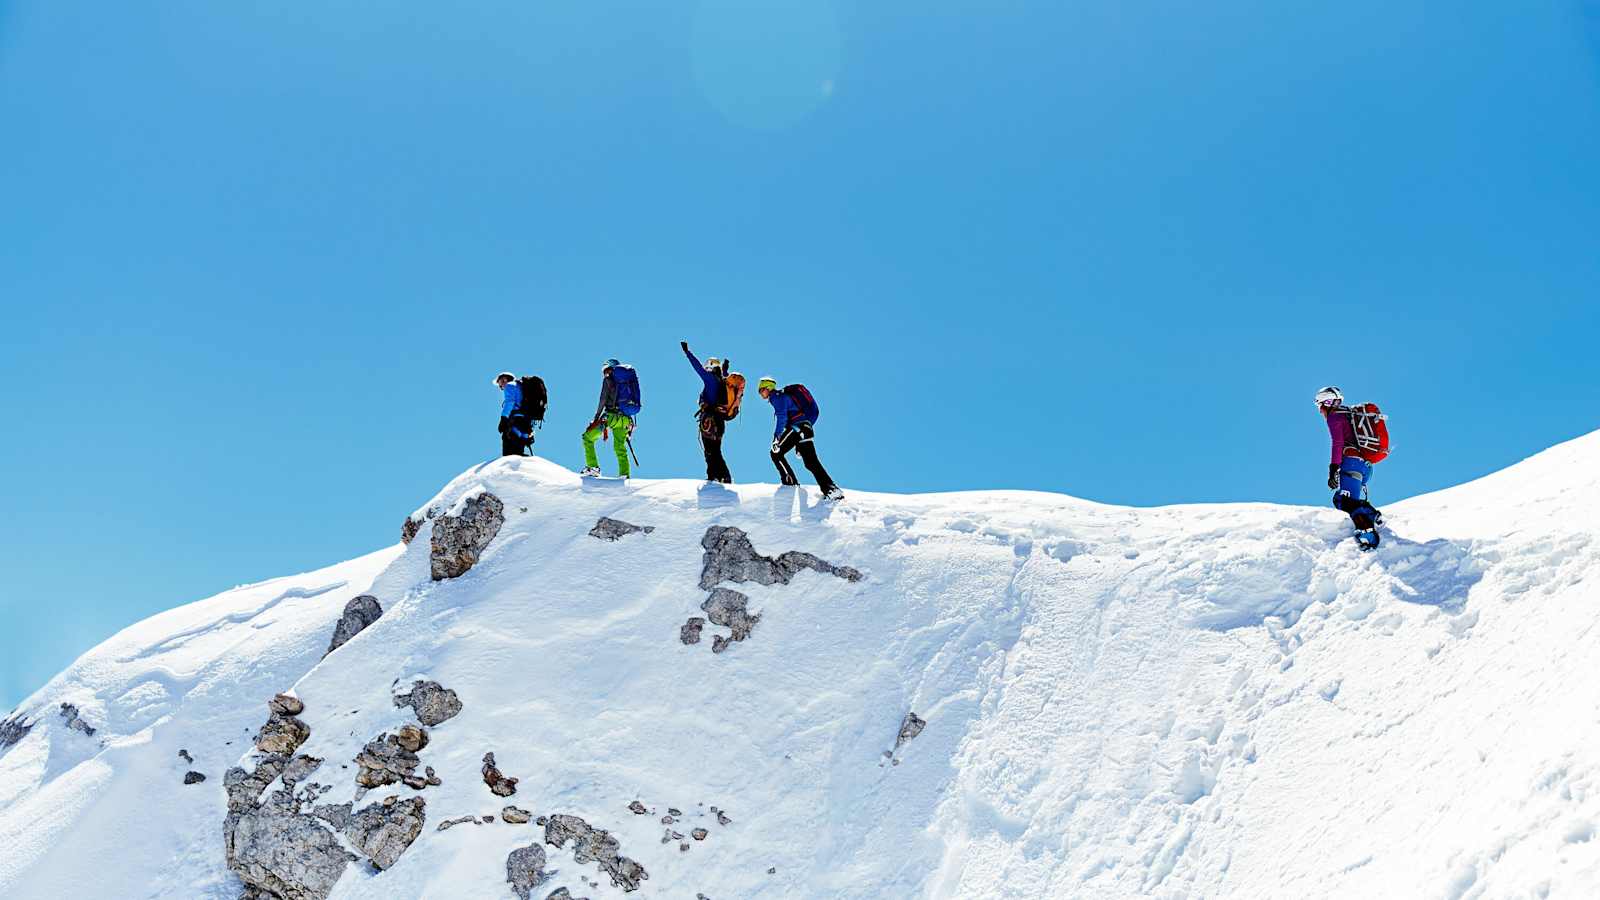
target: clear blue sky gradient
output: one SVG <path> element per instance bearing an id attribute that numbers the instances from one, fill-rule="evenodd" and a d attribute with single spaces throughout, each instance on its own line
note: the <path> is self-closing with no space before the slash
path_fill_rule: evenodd
<path id="1" fill-rule="evenodd" d="M 1597 3 L 1220 0 L 1211 4 L 773 0 L 517 2 L 124 3 L 0 0 L 0 462 L 11 525 L 0 547 L 0 708 L 7 708 L 92 644 L 146 615 L 241 583 L 326 565 L 395 541 L 401 519 L 453 475 L 495 452 L 496 370 L 543 373 L 554 396 L 539 452 L 574 468 L 606 355 L 637 364 L 647 400 L 637 444 L 646 477 L 702 473 L 690 418 L 697 383 L 676 349 L 680 337 L 749 373 L 808 382 L 824 407 L 818 446 L 846 490 L 1042 489 L 1124 504 L 1251 500 L 1325 504 L 1325 437 L 1309 396 L 1330 381 L 1389 410 L 1398 451 L 1374 482 L 1378 503 L 1462 482 L 1597 427 L 1600 254 L 1600 15 Z M 765 411 L 756 400 L 728 438 L 735 477 L 770 482 Z"/>

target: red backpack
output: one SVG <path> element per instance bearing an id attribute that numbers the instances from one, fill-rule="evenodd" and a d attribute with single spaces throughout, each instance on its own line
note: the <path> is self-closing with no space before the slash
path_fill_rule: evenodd
<path id="1" fill-rule="evenodd" d="M 1386 459 L 1390 452 L 1390 441 L 1385 416 L 1376 404 L 1370 402 L 1349 407 L 1348 411 L 1358 452 L 1362 459 L 1373 465 Z"/>

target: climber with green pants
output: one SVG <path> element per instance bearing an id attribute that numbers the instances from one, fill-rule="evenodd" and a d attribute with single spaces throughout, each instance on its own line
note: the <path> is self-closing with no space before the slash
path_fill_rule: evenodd
<path id="1" fill-rule="evenodd" d="M 586 467 L 581 474 L 588 477 L 599 477 L 600 473 L 595 443 L 609 433 L 618 462 L 619 477 L 626 479 L 631 475 L 628 444 L 635 426 L 634 418 L 642 408 L 639 380 L 634 369 L 611 357 L 602 365 L 603 382 L 595 416 L 582 435 Z"/>

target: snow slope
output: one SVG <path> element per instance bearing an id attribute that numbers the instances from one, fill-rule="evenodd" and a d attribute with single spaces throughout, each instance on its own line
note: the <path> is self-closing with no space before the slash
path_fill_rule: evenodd
<path id="1" fill-rule="evenodd" d="M 236 897 L 241 888 L 222 858 L 223 770 L 243 761 L 275 691 L 298 695 L 330 803 L 354 799 L 354 757 L 366 742 L 413 719 L 391 696 L 423 677 L 457 691 L 464 711 L 434 728 L 421 756 L 442 785 L 376 788 L 361 803 L 392 796 L 426 798 L 424 831 L 389 871 L 350 866 L 332 897 L 508 897 L 506 855 L 543 835 L 535 824 L 436 824 L 513 803 L 538 815 L 573 814 L 610 831 L 649 874 L 638 897 L 1595 897 L 1600 889 L 1600 679 L 1595 678 L 1600 567 L 1600 431 L 1475 483 L 1385 507 L 1391 531 L 1377 553 L 1359 554 L 1333 509 L 1246 504 L 1129 509 L 1022 491 L 903 496 L 854 493 L 840 506 L 818 504 L 815 491 L 660 480 L 596 487 L 543 460 L 500 459 L 465 472 L 423 507 L 445 513 L 484 489 L 505 501 L 506 522 L 472 571 L 452 580 L 429 580 L 429 524 L 414 541 L 311 574 L 244 588 L 152 618 L 91 651 L 17 710 L 34 727 L 0 758 L 0 896 Z M 788 585 L 731 584 L 761 617 L 747 639 L 713 654 L 710 623 L 700 644 L 680 643 L 680 626 L 701 612 L 702 538 L 711 525 L 739 527 L 764 555 L 800 550 L 864 574 L 859 582 L 803 570 Z M 624 896 L 594 866 L 547 845 L 553 876 L 533 896 L 564 886 L 595 900 Z M 339 650 L 319 660 L 345 601 L 367 591 L 380 598 L 386 614 Z M 489 751 L 518 788 L 507 800 L 491 795 L 478 771 Z M 656 529 L 607 542 L 587 535 L 601 515 Z M 908 711 L 926 720 L 925 731 L 886 759 Z M 96 734 L 69 729 L 59 704 L 71 703 Z M 209 780 L 185 787 L 191 767 Z"/>

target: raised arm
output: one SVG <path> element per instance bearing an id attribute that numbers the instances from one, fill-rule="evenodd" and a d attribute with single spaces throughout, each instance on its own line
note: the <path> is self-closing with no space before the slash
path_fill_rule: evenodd
<path id="1" fill-rule="evenodd" d="M 691 351 L 686 341 L 681 341 L 680 345 L 687 358 L 698 375 L 704 379 L 708 373 L 699 359 Z"/>

